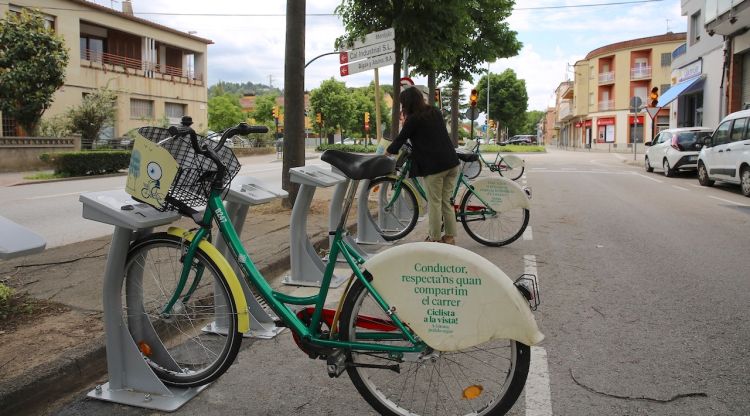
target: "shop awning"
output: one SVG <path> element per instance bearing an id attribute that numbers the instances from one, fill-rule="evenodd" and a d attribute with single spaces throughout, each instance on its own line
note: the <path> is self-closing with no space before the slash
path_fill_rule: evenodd
<path id="1" fill-rule="evenodd" d="M 672 86 L 660 96 L 656 107 L 664 107 L 680 96 L 681 94 L 693 91 L 702 87 L 705 76 L 704 75 L 678 83 Z"/>

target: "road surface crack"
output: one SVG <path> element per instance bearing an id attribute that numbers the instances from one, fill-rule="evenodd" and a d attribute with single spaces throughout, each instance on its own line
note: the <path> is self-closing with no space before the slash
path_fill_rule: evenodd
<path id="1" fill-rule="evenodd" d="M 691 397 L 707 397 L 707 393 L 699 392 L 680 393 L 668 398 L 658 398 L 643 396 L 632 396 L 615 394 L 597 390 L 578 381 L 574 375 L 572 368 L 568 369 L 572 379 L 576 384 L 590 392 L 597 394 L 620 399 L 645 401 L 659 403 L 668 403 L 679 399 Z"/>

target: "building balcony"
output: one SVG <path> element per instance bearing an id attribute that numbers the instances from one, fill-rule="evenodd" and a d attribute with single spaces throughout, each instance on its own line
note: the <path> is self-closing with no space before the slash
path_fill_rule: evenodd
<path id="1" fill-rule="evenodd" d="M 599 101 L 598 106 L 598 111 L 606 111 L 613 110 L 615 109 L 614 100 L 607 100 L 603 101 Z"/>
<path id="2" fill-rule="evenodd" d="M 191 69 L 182 68 L 159 64 L 138 59 L 96 51 L 88 49 L 81 50 L 81 66 L 98 70 L 116 72 L 151 78 L 196 85 L 204 85 L 203 74 L 199 74 Z"/>
<path id="3" fill-rule="evenodd" d="M 562 99 L 572 99 L 574 95 L 573 84 L 573 82 L 565 82 L 560 85 L 559 93 L 559 97 Z"/>
<path id="4" fill-rule="evenodd" d="M 571 100 L 561 100 L 557 107 L 557 115 L 558 121 L 564 122 L 572 118 L 574 114 L 573 113 L 573 108 Z"/>
<path id="5" fill-rule="evenodd" d="M 706 0 L 705 7 L 705 30 L 711 35 L 731 35 L 747 27 L 750 20 L 750 0 Z"/>
<path id="6" fill-rule="evenodd" d="M 630 73 L 630 80 L 646 80 L 651 79 L 652 75 L 652 67 L 648 66 L 643 66 L 641 67 L 631 68 Z"/>
<path id="7" fill-rule="evenodd" d="M 598 74 L 598 81 L 600 85 L 603 84 L 610 84 L 614 83 L 615 79 L 615 75 L 613 71 L 609 72 L 603 72 Z"/>

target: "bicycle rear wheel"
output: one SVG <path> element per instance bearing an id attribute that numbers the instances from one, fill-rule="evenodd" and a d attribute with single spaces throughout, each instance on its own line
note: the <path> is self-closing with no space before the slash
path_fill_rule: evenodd
<path id="1" fill-rule="evenodd" d="M 405 237 L 415 226 L 418 220 L 419 210 L 416 196 L 411 188 L 391 177 L 381 177 L 370 181 L 367 192 L 368 196 L 368 215 L 380 235 L 387 241 L 393 241 Z"/>
<path id="2" fill-rule="evenodd" d="M 421 353 L 406 354 L 401 358 L 385 352 L 351 351 L 349 355 L 348 375 L 363 398 L 380 414 L 392 416 L 399 415 L 503 415 L 512 407 L 523 389 L 527 377 L 530 360 L 530 348 L 525 345 L 508 339 L 492 341 L 463 350 L 447 352 L 436 351 L 429 348 Z M 341 339 L 352 341 L 363 340 L 358 338 L 357 332 L 378 330 L 387 331 L 391 320 L 377 304 L 371 294 L 360 281 L 356 281 L 348 293 L 343 307 L 339 325 Z M 405 344 L 407 341 L 390 341 L 389 344 Z"/>
<path id="3" fill-rule="evenodd" d="M 469 180 L 477 178 L 481 172 L 482 168 L 482 162 L 479 160 L 469 162 L 461 162 L 461 169 L 464 176 Z"/>
<path id="4" fill-rule="evenodd" d="M 200 249 L 196 252 L 189 277 L 173 307 L 168 311 L 163 310 L 177 289 L 183 267 L 183 256 L 188 244 L 175 236 L 165 233 L 156 233 L 132 243 L 126 262 L 122 304 L 124 320 L 128 330 L 149 366 L 165 384 L 180 387 L 196 387 L 213 381 L 227 370 L 237 355 L 243 337 L 238 331 L 236 305 L 224 276 L 210 257 Z M 223 333 L 205 332 L 203 328 L 212 323 L 217 324 Z"/>
<path id="5" fill-rule="evenodd" d="M 529 221 L 529 209 L 519 207 L 503 212 L 497 212 L 488 207 L 471 191 L 467 191 L 462 198 L 460 206 L 459 218 L 466 232 L 479 243 L 489 246 L 502 246 L 511 243 L 519 238 L 525 230 Z"/>

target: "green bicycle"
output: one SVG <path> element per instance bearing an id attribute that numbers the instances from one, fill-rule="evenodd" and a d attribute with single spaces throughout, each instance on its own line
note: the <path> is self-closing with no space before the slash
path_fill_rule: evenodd
<path id="1" fill-rule="evenodd" d="M 465 147 L 467 150 L 478 155 L 478 159 L 470 162 L 463 162 L 461 166 L 464 176 L 468 179 L 474 179 L 480 175 L 483 166 L 487 166 L 491 172 L 497 172 L 502 176 L 514 181 L 519 179 L 523 175 L 525 168 L 525 164 L 524 160 L 514 155 L 503 155 L 499 153 L 496 155 L 494 161 L 487 161 L 479 150 L 480 145 L 479 141 L 473 140 L 467 140 Z"/>
<path id="2" fill-rule="evenodd" d="M 459 170 L 459 176 L 451 198 L 456 214 L 456 219 L 473 239 L 482 244 L 489 246 L 501 246 L 509 244 L 518 239 L 523 233 L 528 225 L 530 215 L 529 210 L 530 191 L 502 178 L 485 178 L 473 183 L 469 183 L 467 176 Z M 395 174 L 375 178 L 368 184 L 368 215 L 380 235 L 387 241 L 399 240 L 409 234 L 417 224 L 419 215 L 418 196 L 427 201 L 426 193 L 417 179 L 408 177 L 411 164 L 411 146 L 405 144 L 397 162 L 398 169 Z M 477 153 L 456 152 L 462 163 L 476 163 L 481 156 Z M 459 189 L 466 188 L 458 204 Z M 478 191 L 478 187 L 483 188 L 493 188 L 485 192 Z M 500 197 L 500 201 L 492 200 Z"/>
<path id="3" fill-rule="evenodd" d="M 250 259 L 229 219 L 221 198 L 223 191 L 240 168 L 232 153 L 222 146 L 225 138 L 250 133 L 255 128 L 242 124 L 226 131 L 218 144 L 201 141 L 190 127 L 170 128 L 171 138 L 160 142 L 181 165 L 165 199 L 165 209 L 173 209 L 194 220 L 198 229 L 191 231 L 175 228 L 143 237 L 131 244 L 126 262 L 123 301 L 125 324 L 147 363 L 165 384 L 193 388 L 213 381 L 227 370 L 238 353 L 243 333 L 249 328 L 247 307 L 236 274 L 210 241 L 214 224 L 227 244 L 244 277 L 280 319 L 276 325 L 290 328 L 299 347 L 311 358 L 325 360 L 329 376 L 337 377 L 346 371 L 362 397 L 382 415 L 502 415 L 512 407 L 524 387 L 530 360 L 529 346 L 543 339 L 531 314 L 540 300 L 535 278 L 523 277 L 513 282 L 495 266 L 470 251 L 435 243 L 416 243 L 408 250 L 387 250 L 366 261 L 344 240 L 346 221 L 360 181 L 391 173 L 395 162 L 384 156 L 364 156 L 329 150 L 321 158 L 341 171 L 349 180 L 344 206 L 330 249 L 329 259 L 318 295 L 294 297 L 272 289 Z M 324 308 L 336 262 L 341 255 L 353 272 L 336 310 Z M 213 321 L 222 321 L 226 333 L 205 332 L 202 328 Z M 441 258 L 468 266 L 427 265 L 437 254 Z M 430 313 L 421 309 L 420 300 L 428 299 Z M 437 272 L 445 282 L 433 281 Z M 205 205 L 203 213 L 191 207 Z M 493 311 L 489 323 L 486 311 Z"/>

